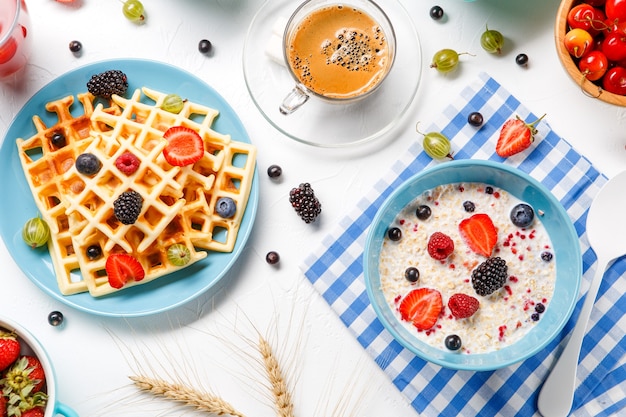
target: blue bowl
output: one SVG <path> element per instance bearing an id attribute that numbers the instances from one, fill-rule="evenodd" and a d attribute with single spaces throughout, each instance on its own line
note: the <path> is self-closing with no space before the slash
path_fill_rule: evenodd
<path id="1" fill-rule="evenodd" d="M 444 367 L 459 370 L 487 371 L 509 366 L 535 355 L 556 337 L 570 318 L 577 300 L 582 277 L 582 258 L 577 234 L 569 217 L 563 207 L 547 188 L 531 177 L 517 169 L 496 162 L 476 160 L 458 160 L 444 163 L 418 173 L 397 188 L 382 205 L 370 226 L 364 250 L 364 275 L 369 299 L 380 321 L 400 344 L 421 358 Z M 533 206 L 542 207 L 544 213 L 541 220 L 551 239 L 555 253 L 557 275 L 554 293 L 549 306 L 542 318 L 525 337 L 513 344 L 497 351 L 475 354 L 461 354 L 434 347 L 418 339 L 400 323 L 389 306 L 380 288 L 379 255 L 386 232 L 400 211 L 422 193 L 437 186 L 461 182 L 476 182 L 489 184 L 502 189 Z"/>

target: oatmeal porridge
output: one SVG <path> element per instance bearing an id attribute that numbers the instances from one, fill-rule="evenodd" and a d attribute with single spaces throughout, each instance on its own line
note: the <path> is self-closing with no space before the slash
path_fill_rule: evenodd
<path id="1" fill-rule="evenodd" d="M 549 306 L 556 280 L 556 264 L 550 239 L 541 221 L 541 207 L 532 207 L 502 189 L 481 183 L 457 183 L 437 187 L 420 195 L 402 210 L 387 231 L 381 250 L 379 265 L 381 288 L 388 304 L 402 324 L 421 340 L 438 348 L 470 354 L 494 351 L 515 343 L 534 327 Z"/>

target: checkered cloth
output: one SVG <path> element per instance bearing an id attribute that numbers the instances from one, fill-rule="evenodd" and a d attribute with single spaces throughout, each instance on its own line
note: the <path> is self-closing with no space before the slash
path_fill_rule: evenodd
<path id="1" fill-rule="evenodd" d="M 389 171 L 303 262 L 302 268 L 307 277 L 375 361 L 382 368 L 419 414 L 425 416 L 515 416 L 539 415 L 536 405 L 539 390 L 562 347 L 561 343 L 572 330 L 584 300 L 581 295 L 572 317 L 559 336 L 542 351 L 521 363 L 495 371 L 487 372 L 453 371 L 424 361 L 399 345 L 380 323 L 369 301 L 363 277 L 362 256 L 368 228 L 377 210 L 393 190 L 411 176 L 436 163 L 424 153 L 419 141 L 415 141 Z M 495 154 L 495 145 L 500 126 L 508 119 L 518 115 L 529 122 L 537 118 L 497 82 L 483 73 L 450 105 L 432 125 L 423 127 L 422 131 L 441 131 L 451 140 L 455 159 L 488 159 L 515 166 L 541 182 L 560 200 L 573 222 L 580 239 L 583 261 L 583 280 L 580 293 L 585 294 L 596 268 L 596 256 L 590 247 L 585 234 L 586 215 L 592 199 L 606 181 L 605 177 L 543 121 L 538 126 L 538 140 L 525 152 L 504 160 Z M 612 265 L 605 275 L 582 348 L 577 385 L 572 412 L 572 416 L 593 416 L 626 415 L 626 314 L 626 295 L 620 291 L 618 281 L 626 276 L 626 259 L 621 258 Z M 473 111 L 481 112 L 486 122 L 480 130 L 467 124 L 467 115 Z"/>

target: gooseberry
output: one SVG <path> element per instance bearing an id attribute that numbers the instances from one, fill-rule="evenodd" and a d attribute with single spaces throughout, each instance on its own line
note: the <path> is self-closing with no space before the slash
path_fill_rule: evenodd
<path id="1" fill-rule="evenodd" d="M 44 220 L 39 217 L 28 219 L 28 221 L 24 224 L 22 231 L 22 238 L 27 244 L 33 248 L 36 248 L 45 245 L 48 241 L 50 237 L 50 230 L 48 224 Z"/>
<path id="2" fill-rule="evenodd" d="M 438 51 L 434 54 L 432 62 L 430 66 L 432 68 L 434 68 L 441 73 L 448 73 L 455 69 L 459 62 L 459 56 L 464 54 L 468 54 L 467 52 L 461 53 L 457 53 L 455 50 L 446 48 Z"/>
<path id="3" fill-rule="evenodd" d="M 501 54 L 502 49 L 504 45 L 504 36 L 499 31 L 495 30 L 490 30 L 487 26 L 486 29 L 482 34 L 480 40 L 481 45 L 484 50 L 490 53 L 494 53 Z"/>
<path id="4" fill-rule="evenodd" d="M 416 131 L 423 136 L 423 148 L 427 155 L 434 159 L 443 159 L 448 158 L 453 159 L 451 155 L 451 145 L 449 140 L 446 136 L 439 132 L 430 132 L 425 134 L 419 131 L 416 125 Z"/>

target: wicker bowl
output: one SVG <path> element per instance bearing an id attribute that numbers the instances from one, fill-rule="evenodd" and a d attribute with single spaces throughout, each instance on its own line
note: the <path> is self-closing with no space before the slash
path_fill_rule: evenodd
<path id="1" fill-rule="evenodd" d="M 585 94 L 607 103 L 620 106 L 626 106 L 626 96 L 619 95 L 611 93 L 605 90 L 600 86 L 586 79 L 578 68 L 577 64 L 564 46 L 564 38 L 568 30 L 567 19 L 567 14 L 574 6 L 580 2 L 579 0 L 562 0 L 556 14 L 555 37 L 556 47 L 559 59 L 567 72 Z"/>

